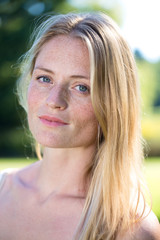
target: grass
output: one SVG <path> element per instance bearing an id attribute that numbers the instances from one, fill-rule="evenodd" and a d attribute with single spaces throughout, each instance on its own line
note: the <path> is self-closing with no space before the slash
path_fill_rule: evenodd
<path id="1" fill-rule="evenodd" d="M 32 163 L 36 161 L 35 159 L 25 158 L 11 158 L 7 159 L 9 158 L 4 159 L 6 158 L 1 158 L 0 161 L 0 171 L 4 169 L 11 168 L 22 168 L 26 166 L 31 164 Z"/>
<path id="2" fill-rule="evenodd" d="M 144 169 L 147 182 L 152 196 L 153 206 L 153 210 L 157 216 L 160 221 L 160 192 L 159 188 L 160 180 L 160 158 L 149 158 L 145 163 Z M 26 166 L 34 162 L 36 160 L 34 159 L 16 159 L 12 158 L 14 159 L 0 159 L 0 170 L 2 170 L 8 168 L 21 168 Z"/>
<path id="3" fill-rule="evenodd" d="M 145 174 L 148 186 L 152 196 L 153 210 L 156 214 L 160 222 L 160 184 L 160 158 L 151 158 L 145 162 Z"/>

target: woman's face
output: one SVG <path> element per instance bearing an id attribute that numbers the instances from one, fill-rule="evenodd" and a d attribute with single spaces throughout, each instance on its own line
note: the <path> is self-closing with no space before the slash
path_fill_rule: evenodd
<path id="1" fill-rule="evenodd" d="M 92 106 L 90 95 L 90 67 L 88 50 L 82 40 L 68 36 L 56 36 L 46 43 L 42 48 L 36 60 L 34 69 L 28 91 L 28 118 L 30 130 L 37 141 L 44 146 L 56 148 L 63 148 L 86 147 L 95 144 L 97 133 L 97 121 Z"/>

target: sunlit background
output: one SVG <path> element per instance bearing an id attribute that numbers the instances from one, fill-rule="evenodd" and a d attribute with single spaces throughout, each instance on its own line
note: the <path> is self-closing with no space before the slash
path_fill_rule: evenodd
<path id="1" fill-rule="evenodd" d="M 133 49 L 134 49 L 138 48 L 146 59 L 150 61 L 157 62 L 160 58 L 160 33 L 159 29 L 160 19 L 160 1 L 158 0 L 139 0 L 127 0 L 120 0 L 121 5 L 122 3 L 123 9 L 123 14 L 124 12 L 123 18 L 122 29 L 128 41 Z"/>
<path id="2" fill-rule="evenodd" d="M 18 105 L 15 93 L 15 85 L 18 75 L 18 58 L 28 49 L 29 38 L 35 24 L 42 15 L 49 12 L 60 13 L 66 13 L 72 11 L 103 11 L 113 18 L 119 25 L 133 52 L 136 60 L 140 81 L 142 100 L 142 130 L 143 136 L 146 141 L 147 145 L 144 152 L 150 157 L 147 163 L 147 178 L 149 179 L 152 190 L 155 188 L 155 183 L 160 181 L 159 177 L 160 169 L 160 33 L 159 29 L 160 19 L 160 0 L 46 0 L 42 1 L 38 0 L 0 0 L 0 111 L 1 115 L 0 120 L 0 158 L 0 169 L 6 167 L 6 159 L 3 161 L 4 158 L 20 158 L 35 157 L 30 142 L 29 134 L 26 128 L 26 117 L 20 106 Z M 155 201 L 158 207 L 158 200 L 160 203 L 160 193 L 156 189 L 153 193 Z M 155 207 L 157 214 L 160 219 L 160 208 Z"/>

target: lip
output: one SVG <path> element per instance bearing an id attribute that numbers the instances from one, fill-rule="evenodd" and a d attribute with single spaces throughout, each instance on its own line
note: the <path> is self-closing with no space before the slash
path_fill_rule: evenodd
<path id="1" fill-rule="evenodd" d="M 62 126 L 67 125 L 69 124 L 65 122 L 61 119 L 54 117 L 46 115 L 43 115 L 39 116 L 40 121 L 44 124 L 48 126 Z"/>

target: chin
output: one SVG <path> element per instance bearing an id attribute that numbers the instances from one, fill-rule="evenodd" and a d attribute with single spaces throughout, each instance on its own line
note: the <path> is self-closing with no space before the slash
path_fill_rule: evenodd
<path id="1" fill-rule="evenodd" d="M 69 142 L 67 138 L 66 140 L 66 142 L 64 138 L 62 139 L 58 139 L 58 137 L 51 138 L 43 137 L 42 138 L 38 137 L 39 138 L 35 138 L 38 143 L 45 147 L 52 148 L 68 148 L 73 147 L 70 141 Z"/>
<path id="2" fill-rule="evenodd" d="M 36 139 L 36 141 L 40 144 L 45 147 L 52 148 L 63 148 L 67 145 L 66 144 L 62 142 L 54 141 L 52 141 L 54 140 L 50 141 L 46 139 Z"/>
<path id="3" fill-rule="evenodd" d="M 44 132 L 37 132 L 33 135 L 36 141 L 40 144 L 45 147 L 52 148 L 73 148 L 86 147 L 95 144 L 95 137 L 91 136 L 91 138 L 86 138 L 86 135 L 77 137 L 77 135 L 66 133 L 64 134 L 60 133 L 50 134 L 43 131 Z"/>

